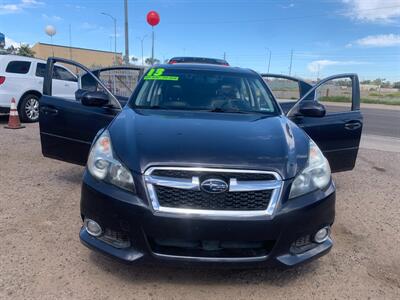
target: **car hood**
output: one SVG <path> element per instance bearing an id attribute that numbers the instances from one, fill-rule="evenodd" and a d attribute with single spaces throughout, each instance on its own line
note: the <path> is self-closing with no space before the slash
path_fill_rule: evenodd
<path id="1" fill-rule="evenodd" d="M 134 110 L 126 107 L 114 120 L 109 128 L 110 134 L 115 155 L 131 170 L 138 173 L 144 173 L 149 166 L 187 166 L 248 169 L 273 171 L 277 172 L 285 179 L 293 177 L 305 166 L 307 160 L 309 147 L 308 138 L 302 130 L 284 116 L 267 116 L 260 114 L 245 114 L 153 110 Z"/>

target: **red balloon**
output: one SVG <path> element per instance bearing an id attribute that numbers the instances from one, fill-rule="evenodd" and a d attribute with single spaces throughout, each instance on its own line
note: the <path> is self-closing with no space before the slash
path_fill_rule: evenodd
<path id="1" fill-rule="evenodd" d="M 147 15 L 147 21 L 149 25 L 154 26 L 158 25 L 160 21 L 160 17 L 158 13 L 155 11 L 150 11 Z"/>

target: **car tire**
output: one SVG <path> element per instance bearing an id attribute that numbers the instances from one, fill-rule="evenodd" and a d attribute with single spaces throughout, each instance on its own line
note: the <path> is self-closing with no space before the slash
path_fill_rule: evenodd
<path id="1" fill-rule="evenodd" d="M 39 119 L 39 98 L 37 95 L 33 94 L 27 94 L 22 97 L 20 101 L 19 108 L 19 115 L 22 122 L 28 123 L 37 122 Z"/>

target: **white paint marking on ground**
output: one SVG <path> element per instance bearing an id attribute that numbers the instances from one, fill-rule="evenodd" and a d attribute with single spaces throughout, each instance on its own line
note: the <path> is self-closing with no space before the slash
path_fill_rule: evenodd
<path id="1" fill-rule="evenodd" d="M 372 135 L 362 135 L 360 146 L 360 148 L 376 150 L 392 152 L 400 153 L 400 138 L 382 136 Z"/>

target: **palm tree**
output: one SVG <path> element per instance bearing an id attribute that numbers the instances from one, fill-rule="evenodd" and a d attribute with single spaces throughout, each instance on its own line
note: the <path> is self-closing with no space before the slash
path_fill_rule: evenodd
<path id="1" fill-rule="evenodd" d="M 160 62 L 160 60 L 156 58 L 155 57 L 153 61 L 152 58 L 148 57 L 150 58 L 146 58 L 145 63 L 149 65 L 159 64 Z"/>
<path id="2" fill-rule="evenodd" d="M 29 46 L 30 45 L 21 45 L 19 49 L 18 47 L 17 54 L 17 55 L 29 57 L 34 57 L 35 53 Z"/>

